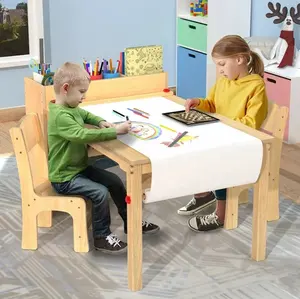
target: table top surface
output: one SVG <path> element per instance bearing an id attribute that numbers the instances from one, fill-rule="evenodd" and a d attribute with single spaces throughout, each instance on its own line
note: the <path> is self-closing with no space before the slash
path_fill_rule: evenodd
<path id="1" fill-rule="evenodd" d="M 124 162 L 130 165 L 140 165 L 151 164 L 150 159 L 146 156 L 135 150 L 129 146 L 123 143 L 117 139 L 109 141 L 94 143 L 90 144 L 94 149 L 111 158 L 114 157 L 120 159 L 120 161 Z M 251 128 L 236 121 L 232 120 L 220 115 L 213 114 L 214 117 L 218 118 L 225 124 L 242 131 L 255 137 L 261 140 L 265 144 L 270 144 L 274 142 L 275 138 L 272 136 L 267 134 Z M 88 101 L 81 104 L 80 107 L 103 104 L 109 102 L 115 102 L 132 100 L 155 96 L 155 95 L 148 94 L 147 96 L 143 95 L 138 95 L 130 97 L 119 98 L 117 99 L 99 100 Z M 171 96 L 163 96 L 162 96 L 179 104 L 184 105 L 185 100 L 179 97 L 173 95 Z"/>

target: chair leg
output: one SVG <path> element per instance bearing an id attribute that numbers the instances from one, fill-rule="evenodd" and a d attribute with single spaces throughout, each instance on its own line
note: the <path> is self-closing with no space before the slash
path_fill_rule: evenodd
<path id="1" fill-rule="evenodd" d="M 43 211 L 38 214 L 38 227 L 43 227 L 47 228 L 52 227 L 52 211 Z"/>
<path id="2" fill-rule="evenodd" d="M 87 221 L 86 213 L 86 209 L 79 206 L 77 210 L 75 211 L 74 212 L 72 216 L 73 220 L 73 227 L 74 233 L 73 231 L 74 245 L 74 251 L 77 252 L 89 252 L 88 232 Z"/>
<path id="3" fill-rule="evenodd" d="M 249 200 L 249 193 L 247 188 L 246 190 L 244 190 L 240 193 L 239 198 L 239 204 L 247 204 Z"/>
<path id="4" fill-rule="evenodd" d="M 239 195 L 241 191 L 239 187 L 233 187 L 227 189 L 226 209 L 225 215 L 225 219 L 224 228 L 228 230 L 236 228 L 238 225 L 238 213 Z"/>
<path id="5" fill-rule="evenodd" d="M 38 242 L 37 240 L 38 236 L 37 219 L 37 215 L 34 213 L 30 213 L 30 207 L 29 207 L 24 208 L 23 206 L 22 223 L 22 246 L 21 244 L 22 249 L 32 250 L 36 250 L 38 246 Z"/>

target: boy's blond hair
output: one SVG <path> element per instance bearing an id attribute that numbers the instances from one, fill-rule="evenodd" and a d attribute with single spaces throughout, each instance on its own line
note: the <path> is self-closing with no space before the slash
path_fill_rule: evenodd
<path id="1" fill-rule="evenodd" d="M 84 81 L 90 82 L 90 75 L 78 64 L 73 63 L 69 62 L 66 62 L 59 68 L 56 71 L 53 79 L 54 83 L 54 90 L 56 94 L 59 94 L 62 86 L 67 83 L 71 86 L 75 86 Z"/>

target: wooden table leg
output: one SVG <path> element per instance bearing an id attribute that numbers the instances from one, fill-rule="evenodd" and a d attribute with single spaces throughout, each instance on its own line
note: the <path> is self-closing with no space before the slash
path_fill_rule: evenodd
<path id="1" fill-rule="evenodd" d="M 259 261 L 264 260 L 266 256 L 266 244 L 267 222 L 268 196 L 268 192 L 270 163 L 270 145 L 265 143 L 263 153 L 263 162 L 260 176 L 258 182 L 254 185 L 253 204 L 253 218 L 252 241 L 252 259 Z"/>
<path id="2" fill-rule="evenodd" d="M 241 188 L 239 187 L 233 187 L 227 189 L 226 209 L 225 216 L 224 228 L 228 230 L 237 228 L 238 224 L 238 214 L 239 196 L 241 192 Z"/>
<path id="3" fill-rule="evenodd" d="M 140 165 L 130 167 L 130 172 L 127 173 L 127 194 L 131 197 L 131 202 L 127 206 L 127 231 L 128 253 L 128 285 L 129 289 L 133 291 L 137 291 L 142 289 L 142 168 Z"/>

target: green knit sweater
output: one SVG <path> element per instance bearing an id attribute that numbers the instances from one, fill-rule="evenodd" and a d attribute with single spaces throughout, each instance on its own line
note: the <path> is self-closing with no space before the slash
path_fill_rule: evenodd
<path id="1" fill-rule="evenodd" d="M 49 180 L 57 183 L 69 181 L 77 174 L 86 168 L 88 159 L 87 146 L 88 143 L 116 139 L 116 129 L 112 128 L 98 129 L 99 128 L 91 129 L 85 128 L 83 124 L 89 124 L 98 126 L 100 121 L 105 121 L 100 117 L 96 116 L 78 107 L 76 108 L 71 108 L 50 102 L 49 104 L 48 127 L 48 145 L 49 149 L 48 158 Z"/>

